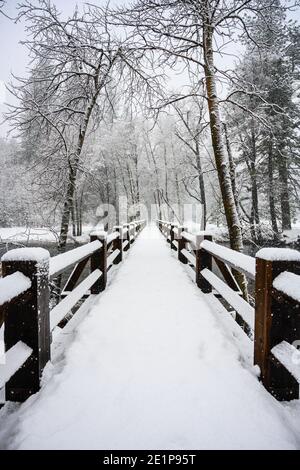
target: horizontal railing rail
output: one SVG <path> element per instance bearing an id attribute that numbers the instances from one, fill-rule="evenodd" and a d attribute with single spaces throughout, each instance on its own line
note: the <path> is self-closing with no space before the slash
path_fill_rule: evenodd
<path id="1" fill-rule="evenodd" d="M 113 233 L 95 231 L 90 234 L 90 242 L 84 245 L 64 253 L 59 254 L 50 258 L 49 252 L 41 248 L 22 248 L 9 251 L 2 258 L 2 270 L 3 278 L 0 278 L 0 327 L 4 328 L 5 362 L 0 368 L 0 389 L 5 386 L 6 400 L 22 402 L 39 390 L 42 374 L 45 366 L 51 358 L 51 348 L 52 336 L 56 340 L 60 332 L 85 304 L 78 305 L 79 301 L 85 298 L 87 303 L 89 297 L 105 290 L 107 282 L 107 274 L 113 265 L 119 264 L 123 259 L 123 252 L 128 250 L 146 224 L 143 219 L 132 223 L 114 227 Z M 49 297 L 50 281 L 60 288 L 61 274 L 73 267 L 73 269 L 64 286 L 60 289 L 59 302 L 50 310 Z M 90 273 L 79 283 L 89 262 L 90 262 Z"/>
<path id="2" fill-rule="evenodd" d="M 49 268 L 49 272 L 50 278 L 56 277 L 63 272 L 73 265 L 78 263 L 90 257 L 92 254 L 100 249 L 102 245 L 99 240 L 95 240 L 87 244 L 66 252 L 62 253 L 50 258 Z"/>
<path id="3" fill-rule="evenodd" d="M 260 367 L 262 384 L 279 400 L 288 400 L 299 398 L 300 368 L 300 340 L 300 254 L 297 250 L 267 248 L 260 250 L 254 258 L 213 242 L 212 237 L 208 232 L 190 233 L 187 228 L 168 221 L 158 220 L 157 224 L 159 229 L 170 245 L 172 250 L 176 251 L 180 262 L 189 266 L 194 273 L 197 285 L 204 293 L 211 294 L 218 298 L 222 298 L 229 307 L 237 322 L 254 343 L 254 364 Z M 254 282 L 254 297 L 251 303 L 244 298 L 235 276 L 236 271 L 241 273 Z M 213 262 L 218 272 L 213 271 Z"/>

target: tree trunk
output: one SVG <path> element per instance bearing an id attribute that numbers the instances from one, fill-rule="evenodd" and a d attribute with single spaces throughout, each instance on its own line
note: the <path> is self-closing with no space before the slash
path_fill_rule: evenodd
<path id="1" fill-rule="evenodd" d="M 71 213 L 72 227 L 72 235 L 75 237 L 77 233 L 76 232 L 76 218 L 75 213 L 76 209 L 75 204 L 74 198 L 75 200 L 75 195 L 72 201 Z"/>
<path id="2" fill-rule="evenodd" d="M 282 217 L 282 230 L 291 230 L 291 219 L 290 202 L 289 198 L 288 177 L 288 170 L 286 157 L 282 154 L 277 158 L 278 164 L 279 175 L 280 183 L 279 187 L 280 193 L 281 215 Z"/>
<path id="3" fill-rule="evenodd" d="M 175 177 L 176 193 L 178 209 L 178 213 L 179 223 L 181 224 L 183 223 L 182 216 L 182 210 L 180 194 L 180 190 L 178 178 L 178 174 L 176 168 L 175 171 Z"/>
<path id="4" fill-rule="evenodd" d="M 168 201 L 169 201 L 168 188 L 168 175 L 169 175 L 167 163 L 167 152 L 166 145 L 164 145 L 163 155 L 164 159 L 165 178 L 165 200 Z M 170 220 L 171 214 L 170 208 L 168 204 L 167 206 L 167 220 Z"/>
<path id="5" fill-rule="evenodd" d="M 205 185 L 203 175 L 201 159 L 200 154 L 200 150 L 198 140 L 196 143 L 196 163 L 198 174 L 199 189 L 202 207 L 203 209 L 202 224 L 201 230 L 205 230 L 206 228 L 207 216 L 207 207 L 205 189 Z"/>
<path id="6" fill-rule="evenodd" d="M 72 162 L 69 156 L 69 162 L 68 160 L 69 167 L 68 180 L 67 187 L 66 196 L 63 208 L 61 223 L 60 235 L 58 245 L 59 250 L 62 251 L 66 246 L 68 230 L 69 228 L 70 214 L 72 206 L 72 200 L 73 200 L 76 187 L 76 180 L 78 169 L 80 157 L 84 143 L 89 122 L 92 112 L 97 100 L 97 98 L 101 89 L 101 85 L 95 91 L 85 110 L 84 118 L 80 126 L 79 130 L 77 143 L 75 155 Z M 96 80 L 99 78 L 97 74 Z"/>
<path id="7" fill-rule="evenodd" d="M 238 197 L 236 185 L 236 167 L 232 153 L 231 146 L 229 140 L 226 123 L 223 124 L 227 151 L 229 163 L 230 174 L 233 194 L 237 210 L 238 211 L 239 204 L 238 203 Z"/>
<path id="8" fill-rule="evenodd" d="M 256 146 L 256 138 L 255 134 L 254 123 L 252 119 L 251 132 L 251 149 L 252 147 L 251 155 L 250 168 L 251 190 L 252 206 L 255 237 L 254 241 L 261 243 L 262 236 L 261 235 L 260 221 L 259 212 L 259 204 L 258 193 L 257 180 L 256 161 L 257 157 Z"/>
<path id="9" fill-rule="evenodd" d="M 72 208 L 75 189 L 76 176 L 76 172 L 71 168 L 69 172 L 69 179 L 67 189 L 66 196 L 63 208 L 61 223 L 60 234 L 59 238 L 58 247 L 59 251 L 63 251 L 66 245 L 69 226 L 70 214 Z"/>
<path id="10" fill-rule="evenodd" d="M 239 252 L 243 252 L 243 244 L 242 235 L 239 217 L 236 206 L 233 193 L 230 172 L 224 150 L 222 135 L 222 126 L 220 116 L 219 102 L 217 96 L 217 89 L 214 62 L 213 49 L 213 31 L 210 25 L 206 24 L 203 29 L 204 58 L 205 64 L 206 91 L 207 93 L 212 143 L 223 204 L 228 228 L 231 248 Z M 240 273 L 236 273 L 236 278 L 243 293 L 244 298 L 248 300 L 247 282 L 245 276 Z"/>
<path id="11" fill-rule="evenodd" d="M 273 154 L 273 143 L 271 138 L 269 143 L 268 160 L 268 188 L 269 204 L 270 214 L 274 240 L 278 240 L 279 236 L 278 226 L 277 223 L 275 203 L 274 190 L 274 181 Z"/>
<path id="12" fill-rule="evenodd" d="M 250 165 L 251 171 L 251 176 L 250 174 L 251 182 L 251 193 L 252 211 L 253 215 L 254 241 L 260 243 L 262 238 L 261 234 L 260 221 L 258 205 L 258 195 L 257 180 L 257 176 L 255 164 L 252 161 Z"/>

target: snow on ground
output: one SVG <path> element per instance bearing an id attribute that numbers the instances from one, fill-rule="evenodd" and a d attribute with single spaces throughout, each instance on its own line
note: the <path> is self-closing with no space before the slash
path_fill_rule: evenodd
<path id="1" fill-rule="evenodd" d="M 59 236 L 59 228 L 55 229 L 56 228 L 52 229 L 40 227 L 27 227 L 0 227 L 0 242 L 5 243 L 17 243 L 24 244 L 29 242 L 38 243 L 57 243 Z M 85 243 L 90 240 L 88 236 L 93 227 L 92 225 L 84 225 L 83 228 L 83 235 L 79 237 L 73 237 L 70 232 L 68 241 L 76 240 L 79 243 Z"/>
<path id="2" fill-rule="evenodd" d="M 13 406 L 14 412 L 9 413 L 7 407 L 3 408 L 0 436 L 1 448 L 18 449 L 266 449 L 300 449 L 300 411 L 299 400 L 289 404 L 277 403 L 258 382 L 256 369 L 247 363 L 247 354 L 240 349 L 244 343 L 235 333 L 237 326 L 218 312 L 213 312 L 209 306 L 210 295 L 204 296 L 188 277 L 184 266 L 180 265 L 156 229 L 147 228 L 141 234 L 105 292 L 99 298 L 89 315 L 78 328 L 75 339 L 66 351 L 63 361 L 48 368 L 43 389 L 21 406 Z"/>
<path id="3" fill-rule="evenodd" d="M 12 227 L 0 227 L 0 238 L 1 242 L 24 243 L 29 241 L 34 242 L 57 242 L 58 237 L 55 231 L 52 231 L 46 228 L 42 228 Z"/>

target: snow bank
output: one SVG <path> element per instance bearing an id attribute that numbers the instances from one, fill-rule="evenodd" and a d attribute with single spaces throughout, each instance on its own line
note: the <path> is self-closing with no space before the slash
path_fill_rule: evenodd
<path id="1" fill-rule="evenodd" d="M 293 299 L 298 302 L 300 302 L 300 276 L 296 274 L 288 272 L 283 272 L 274 279 L 273 283 L 273 287 L 279 291 L 285 294 Z"/>
<path id="2" fill-rule="evenodd" d="M 22 243 L 26 243 L 29 241 L 37 243 L 39 242 L 44 243 L 56 243 L 58 239 L 58 235 L 59 231 L 52 231 L 47 228 L 33 227 L 31 228 L 23 226 L 25 227 L 0 227 L 0 238 L 2 242 Z"/>
<path id="3" fill-rule="evenodd" d="M 31 283 L 30 279 L 20 272 L 16 272 L 12 274 L 0 279 L 0 306 L 7 302 L 16 297 L 27 290 L 31 287 Z"/>
<path id="4" fill-rule="evenodd" d="M 256 253 L 256 257 L 259 258 L 270 261 L 300 261 L 300 253 L 299 251 L 287 248 L 263 248 Z"/>
<path id="5" fill-rule="evenodd" d="M 29 261 L 44 262 L 50 259 L 50 255 L 49 251 L 43 248 L 16 248 L 18 249 L 13 249 L 9 251 L 2 256 L 1 261 Z"/>
<path id="6" fill-rule="evenodd" d="M 19 227 L 0 227 L 0 241 L 7 243 L 26 243 L 30 242 L 39 243 L 57 243 L 59 236 L 60 227 L 54 227 L 52 230 L 46 227 L 30 227 L 23 226 Z M 77 242 L 84 242 L 88 241 L 90 231 L 94 229 L 92 225 L 83 225 L 83 236 L 73 236 L 70 229 L 68 236 L 68 242 L 76 241 Z"/>

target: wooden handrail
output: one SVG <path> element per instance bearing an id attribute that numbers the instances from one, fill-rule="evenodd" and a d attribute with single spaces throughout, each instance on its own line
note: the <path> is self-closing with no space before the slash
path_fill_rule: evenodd
<path id="1" fill-rule="evenodd" d="M 2 381 L 0 385 L 5 383 L 6 398 L 12 401 L 23 401 L 40 389 L 40 382 L 43 370 L 50 358 L 50 346 L 52 339 L 51 331 L 58 332 L 70 321 L 67 317 L 72 309 L 73 315 L 81 309 L 77 307 L 79 300 L 91 294 L 97 294 L 106 289 L 107 273 L 112 266 L 120 263 L 123 259 L 123 249 L 129 249 L 139 233 L 145 226 L 145 221 L 141 220 L 128 225 L 129 230 L 124 225 L 115 227 L 111 235 L 104 232 L 92 232 L 90 236 L 91 242 L 87 244 L 51 258 L 48 251 L 40 248 L 18 249 L 10 251 L 2 257 L 2 270 L 4 278 L 0 280 L 0 320 L 5 319 L 4 337 L 7 365 L 3 371 Z M 49 281 L 59 275 L 73 265 L 74 269 L 62 290 L 63 298 L 50 312 L 49 305 Z M 91 264 L 91 273 L 77 285 L 89 259 Z M 11 292 L 7 287 L 12 285 L 12 280 L 16 285 Z M 1 291 L 4 287 L 7 291 L 6 295 Z"/>
<path id="2" fill-rule="evenodd" d="M 73 265 L 78 263 L 85 259 L 90 257 L 94 252 L 99 250 L 102 246 L 100 240 L 96 240 L 92 242 L 79 247 L 61 254 L 51 257 L 50 261 L 49 272 L 50 278 L 56 277 L 63 272 Z"/>
<path id="3" fill-rule="evenodd" d="M 201 248 L 208 252 L 215 257 L 224 262 L 228 265 L 234 269 L 243 273 L 249 278 L 253 280 L 255 279 L 255 258 L 244 254 L 210 241 L 204 240 L 201 244 Z"/>
<path id="4" fill-rule="evenodd" d="M 91 287 L 101 276 L 102 274 L 100 270 L 96 269 L 72 291 L 60 302 L 51 310 L 50 315 L 50 330 L 52 331 L 54 327 L 58 325 L 83 296 Z"/>
<path id="5" fill-rule="evenodd" d="M 11 378 L 23 365 L 30 357 L 33 351 L 30 347 L 28 347 L 23 341 L 19 341 L 6 352 L 6 360 L 5 364 L 1 365 L 0 368 L 1 373 L 0 378 L 0 389 L 4 387 L 5 385 Z"/>
<path id="6" fill-rule="evenodd" d="M 279 400 L 290 400 L 299 397 L 299 390 L 300 374 L 292 360 L 292 355 L 297 353 L 297 349 L 293 345 L 293 341 L 300 341 L 300 253 L 294 250 L 282 249 L 264 249 L 257 253 L 256 258 L 237 252 L 213 242 L 212 237 L 204 232 L 193 234 L 187 231 L 186 227 L 176 227 L 169 222 L 157 220 L 157 224 L 163 235 L 167 238 L 170 226 L 170 239 L 171 249 L 178 251 L 178 260 L 184 264 L 189 264 L 195 271 L 195 279 L 198 286 L 204 293 L 215 292 L 225 300 L 236 313 L 237 322 L 254 342 L 254 363 L 260 367 L 261 373 L 261 379 L 265 387 Z M 255 281 L 255 293 L 254 306 L 245 301 L 241 296 L 241 292 L 234 276 L 235 271 L 243 272 L 248 278 Z M 212 270 L 213 260 L 221 273 L 223 280 L 218 277 Z"/>

